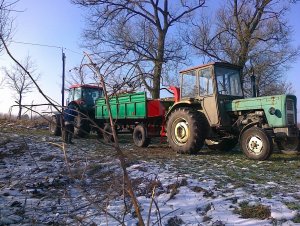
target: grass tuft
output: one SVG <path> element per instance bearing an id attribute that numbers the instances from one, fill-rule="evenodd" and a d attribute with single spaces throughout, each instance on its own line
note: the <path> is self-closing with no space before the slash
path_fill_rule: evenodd
<path id="1" fill-rule="evenodd" d="M 295 218 L 294 218 L 291 220 L 295 223 L 300 223 L 300 213 L 298 213 Z"/>
<path id="2" fill-rule="evenodd" d="M 294 210 L 300 210 L 300 203 L 292 202 L 286 202 L 285 204 L 289 209 Z"/>
<path id="3" fill-rule="evenodd" d="M 168 199 L 172 199 L 176 197 L 174 196 L 179 193 L 179 189 L 178 188 L 182 186 L 187 186 L 188 184 L 187 180 L 185 179 L 187 178 L 183 178 L 182 180 L 175 182 L 177 183 L 169 184 L 167 187 L 167 193 L 170 193 L 170 198 Z"/>
<path id="4" fill-rule="evenodd" d="M 271 211 L 269 206 L 261 205 L 263 204 L 253 205 L 248 205 L 250 204 L 246 201 L 242 202 L 239 205 L 240 208 L 236 209 L 235 209 L 234 213 L 241 215 L 242 218 L 249 218 L 262 219 L 266 219 L 270 217 L 271 215 Z"/>

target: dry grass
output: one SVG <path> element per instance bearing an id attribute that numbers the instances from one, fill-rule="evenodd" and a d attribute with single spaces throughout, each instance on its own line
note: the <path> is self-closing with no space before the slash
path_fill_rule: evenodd
<path id="1" fill-rule="evenodd" d="M 32 120 L 28 119 L 20 119 L 20 120 L 15 117 L 8 118 L 0 116 L 0 132 L 12 132 L 20 134 L 27 134 L 29 130 L 31 132 L 29 133 L 40 134 L 45 134 L 45 131 L 47 131 L 46 135 L 47 133 L 48 135 L 48 128 L 49 122 L 48 118 L 38 117 L 34 117 Z"/>
<path id="2" fill-rule="evenodd" d="M 236 213 L 240 215 L 241 215 L 242 218 L 248 218 L 263 219 L 261 220 L 270 218 L 271 214 L 271 210 L 269 206 L 266 206 L 261 204 L 253 205 L 249 205 L 249 203 L 247 202 L 243 202 L 239 204 L 239 208 L 234 211 Z"/>
<path id="3" fill-rule="evenodd" d="M 169 199 L 171 199 L 175 198 L 175 195 L 179 193 L 179 187 L 183 186 L 187 186 L 188 184 L 187 180 L 184 177 L 182 180 L 175 182 L 177 183 L 169 184 L 167 187 L 167 193 L 170 193 L 170 195 Z"/>

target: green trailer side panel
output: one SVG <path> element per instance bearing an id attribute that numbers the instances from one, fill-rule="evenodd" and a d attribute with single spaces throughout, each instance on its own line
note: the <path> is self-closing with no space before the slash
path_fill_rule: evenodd
<path id="1" fill-rule="evenodd" d="M 110 101 L 112 116 L 115 119 L 141 119 L 146 118 L 147 114 L 147 100 L 146 93 L 144 92 L 138 92 L 140 93 L 126 94 L 112 97 L 109 101 Z M 107 119 L 110 117 L 109 116 L 106 104 L 105 98 L 101 98 L 96 101 L 96 119 Z"/>
<path id="2" fill-rule="evenodd" d="M 272 127 L 284 127 L 287 125 L 286 118 L 286 98 L 293 99 L 295 103 L 295 109 L 296 107 L 296 97 L 293 95 L 277 95 L 275 96 L 270 96 L 251 98 L 234 100 L 230 102 L 225 104 L 226 111 L 239 111 L 260 110 L 264 110 L 265 115 L 268 121 L 268 124 Z M 276 110 L 274 115 L 270 114 L 269 109 L 272 107 L 276 109 L 274 110 Z"/>

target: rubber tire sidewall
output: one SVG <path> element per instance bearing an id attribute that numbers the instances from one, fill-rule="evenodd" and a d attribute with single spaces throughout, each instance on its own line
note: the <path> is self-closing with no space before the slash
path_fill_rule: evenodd
<path id="1" fill-rule="evenodd" d="M 113 136 L 112 134 L 108 134 L 105 132 L 112 133 L 112 129 L 110 125 L 109 124 L 105 124 L 103 130 L 103 138 L 105 142 L 110 143 L 114 142 Z"/>
<path id="2" fill-rule="evenodd" d="M 103 137 L 103 132 L 104 126 L 105 125 L 101 124 L 97 126 L 100 127 L 95 129 L 97 134 L 97 138 L 100 139 L 104 138 Z"/>
<path id="3" fill-rule="evenodd" d="M 56 115 L 51 116 L 51 119 L 49 123 L 49 130 L 50 134 L 56 136 L 60 136 L 61 134 L 61 129 L 60 116 L 58 115 Z"/>
<path id="4" fill-rule="evenodd" d="M 147 147 L 149 145 L 150 141 L 150 140 L 147 136 L 147 131 L 145 126 L 138 124 L 134 129 L 133 134 L 132 132 L 133 140 L 134 144 L 138 147 Z M 140 140 L 140 136 L 141 134 L 141 138 Z"/>
<path id="5" fill-rule="evenodd" d="M 171 148 L 179 153 L 186 154 L 194 154 L 198 153 L 201 148 L 203 147 L 204 143 L 207 133 L 208 129 L 205 116 L 201 113 L 191 108 L 179 108 L 174 110 L 168 119 L 167 126 L 167 135 L 169 144 Z M 182 145 L 178 145 L 172 138 L 175 131 L 172 125 L 177 118 L 182 118 L 186 121 L 189 126 L 189 131 L 190 135 L 186 143 Z"/>
<path id="6" fill-rule="evenodd" d="M 84 138 L 85 137 L 89 134 L 91 129 L 90 126 L 89 121 L 87 119 L 83 119 L 83 118 L 79 111 L 78 114 L 75 118 L 74 125 L 74 135 L 78 137 Z"/>
<path id="7" fill-rule="evenodd" d="M 250 159 L 264 161 L 262 160 L 266 160 L 269 158 L 273 151 L 273 143 L 271 137 L 262 129 L 258 127 L 252 127 L 246 130 L 245 130 L 241 136 L 241 140 L 240 142 L 241 148 L 246 156 Z M 248 141 L 254 136 L 255 136 L 259 137 L 263 144 L 263 148 L 260 154 L 256 155 L 249 151 L 248 148 Z"/>

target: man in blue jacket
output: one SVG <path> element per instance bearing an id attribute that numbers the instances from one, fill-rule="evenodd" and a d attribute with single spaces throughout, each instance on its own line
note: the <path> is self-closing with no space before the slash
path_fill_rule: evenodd
<path id="1" fill-rule="evenodd" d="M 75 105 L 71 103 L 71 104 L 67 105 L 69 106 L 64 110 L 64 123 L 65 127 L 63 137 L 63 141 L 68 144 L 73 144 L 72 139 L 74 132 L 74 120 L 78 113 L 76 110 L 76 109 Z"/>

